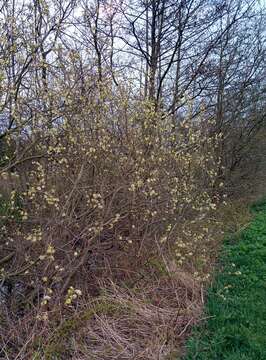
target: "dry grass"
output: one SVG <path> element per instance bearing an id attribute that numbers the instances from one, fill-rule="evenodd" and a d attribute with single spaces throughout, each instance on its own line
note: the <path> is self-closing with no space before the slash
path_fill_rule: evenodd
<path id="1" fill-rule="evenodd" d="M 71 359 L 104 359 L 108 360 L 115 359 L 151 359 L 170 359 L 173 354 L 181 353 L 181 346 L 192 325 L 196 323 L 200 316 L 201 310 L 201 298 L 200 289 L 191 278 L 185 287 L 184 281 L 188 281 L 187 274 L 182 281 L 176 276 L 162 278 L 158 283 L 132 290 L 119 287 L 112 283 L 101 283 L 103 295 L 89 306 L 89 311 L 93 310 L 93 316 L 89 318 L 77 332 L 66 333 L 63 340 L 61 336 L 60 344 L 54 341 L 47 345 L 49 351 L 55 352 L 60 345 L 62 350 L 62 340 L 66 350 L 61 353 L 62 358 Z M 77 318 L 84 316 L 86 309 L 77 314 Z"/>

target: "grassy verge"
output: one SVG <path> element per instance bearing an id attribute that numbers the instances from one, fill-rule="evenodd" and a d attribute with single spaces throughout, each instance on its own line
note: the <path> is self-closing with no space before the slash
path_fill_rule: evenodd
<path id="1" fill-rule="evenodd" d="M 237 235 L 228 237 L 225 242 L 221 257 L 221 271 L 217 274 L 215 282 L 209 291 L 206 307 L 206 323 L 198 327 L 187 344 L 187 351 L 186 360 L 266 360 L 266 354 L 266 201 L 256 205 L 251 210 L 255 212 L 255 217 L 249 227 Z"/>

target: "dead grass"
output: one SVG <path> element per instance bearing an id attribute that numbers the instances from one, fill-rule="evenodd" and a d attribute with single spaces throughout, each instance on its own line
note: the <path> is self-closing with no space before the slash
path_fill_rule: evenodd
<path id="1" fill-rule="evenodd" d="M 191 327 L 199 320 L 202 306 L 200 289 L 192 279 L 188 279 L 188 275 L 184 275 L 181 282 L 178 276 L 174 276 L 162 278 L 158 283 L 132 290 L 120 287 L 112 283 L 101 283 L 102 295 L 89 305 L 89 311 L 93 311 L 93 315 L 84 321 L 84 315 L 88 310 L 86 309 L 77 314 L 76 318 L 83 318 L 83 325 L 76 331 L 72 331 L 60 335 L 60 341 L 48 343 L 45 351 L 47 356 L 47 349 L 54 354 L 59 350 L 63 359 L 92 359 L 96 360 L 133 359 L 151 360 L 156 359 L 171 359 L 171 354 L 181 354 L 183 341 L 189 332 Z M 188 280 L 187 287 L 183 282 Z"/>

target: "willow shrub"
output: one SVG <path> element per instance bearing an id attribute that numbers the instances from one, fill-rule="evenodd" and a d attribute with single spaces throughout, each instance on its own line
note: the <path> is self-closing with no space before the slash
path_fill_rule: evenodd
<path id="1" fill-rule="evenodd" d="M 204 119 L 204 113 L 192 120 L 187 118 L 173 128 L 170 116 L 155 109 L 149 102 L 139 102 L 129 106 L 127 99 L 115 102 L 115 111 L 106 98 L 101 102 L 85 100 L 78 109 L 69 101 L 67 110 L 53 126 L 32 127 L 24 146 L 29 149 L 27 154 L 28 160 L 11 172 L 12 176 L 19 177 L 24 186 L 18 186 L 12 193 L 20 193 L 19 221 L 14 221 L 3 241 L 15 249 L 16 262 L 7 264 L 1 271 L 6 280 L 10 274 L 22 276 L 24 282 L 39 299 L 37 310 L 46 314 L 53 304 L 67 307 L 77 303 L 80 297 L 87 292 L 92 269 L 99 275 L 107 274 L 108 265 L 114 270 L 125 265 L 136 270 L 154 251 L 166 251 L 178 268 L 188 267 L 195 277 L 201 279 L 205 276 L 204 267 L 208 259 L 208 217 L 216 208 L 218 199 L 215 195 L 217 186 L 220 164 L 218 151 L 220 134 L 213 135 L 212 122 Z M 1 173 L 2 180 L 11 174 L 8 169 Z M 10 135 L 9 143 L 16 140 Z"/>

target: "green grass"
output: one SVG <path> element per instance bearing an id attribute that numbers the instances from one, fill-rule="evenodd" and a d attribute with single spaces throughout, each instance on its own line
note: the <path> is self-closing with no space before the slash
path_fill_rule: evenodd
<path id="1" fill-rule="evenodd" d="M 195 329 L 191 338 L 187 344 L 187 354 L 184 360 L 266 360 L 266 200 L 252 207 L 255 217 L 250 226 L 240 234 L 228 237 L 225 241 L 221 256 L 220 266 L 213 285 L 209 290 L 206 308 L 206 323 Z"/>

